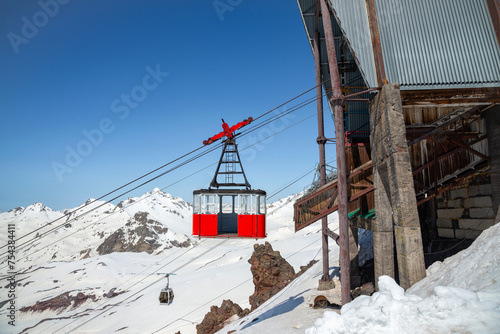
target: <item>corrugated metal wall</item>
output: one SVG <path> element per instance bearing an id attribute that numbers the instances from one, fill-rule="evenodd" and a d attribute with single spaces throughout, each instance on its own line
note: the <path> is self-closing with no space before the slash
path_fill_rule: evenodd
<path id="1" fill-rule="evenodd" d="M 402 90 L 424 89 L 470 88 L 494 86 L 500 86 L 500 50 L 485 0 L 375 0 L 376 10 L 386 74 L 389 82 L 399 82 Z"/>
<path id="2" fill-rule="evenodd" d="M 335 48 L 340 74 L 341 86 L 350 89 L 344 93 L 346 94 L 358 92 L 366 89 L 365 75 L 362 74 L 359 68 L 359 63 L 351 52 L 352 48 L 351 42 L 342 33 L 342 31 L 336 19 L 332 18 L 332 27 L 335 40 Z M 345 131 L 369 130 L 369 124 L 368 103 L 364 102 L 348 102 L 345 107 Z M 311 48 L 313 48 L 313 36 L 315 29 L 315 18 L 316 0 L 297 0 Z M 353 17 L 345 16 L 345 22 L 351 24 L 353 29 L 349 29 L 353 34 L 356 20 L 365 17 L 367 25 L 366 10 L 363 0 L 356 0 L 353 4 L 337 1 L 339 13 L 343 13 L 347 10 L 358 12 Z M 330 79 L 329 74 L 327 49 L 323 40 L 320 51 L 321 57 L 323 81 Z M 366 37 L 363 28 L 359 28 L 361 33 L 353 35 L 358 38 L 354 40 L 361 49 L 362 39 Z M 328 98 L 331 98 L 331 83 L 327 80 L 324 85 Z M 324 34 L 322 17 L 319 17 L 318 29 L 322 38 Z M 371 72 L 376 85 L 374 66 L 372 63 Z M 370 46 L 364 46 L 366 52 L 372 52 L 370 39 Z M 365 59 L 366 62 L 373 61 L 373 54 L 370 59 Z M 368 98 L 370 94 L 366 94 L 361 98 Z M 333 110 L 330 104 L 330 108 L 333 118 Z M 365 54 L 363 57 L 371 57 Z M 370 38 L 369 31 L 367 37 Z"/>

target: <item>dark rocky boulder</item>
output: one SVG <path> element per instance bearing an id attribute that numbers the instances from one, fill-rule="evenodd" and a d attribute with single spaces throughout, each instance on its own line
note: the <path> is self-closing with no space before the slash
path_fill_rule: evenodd
<path id="1" fill-rule="evenodd" d="M 196 326 L 197 332 L 199 334 L 211 334 L 217 332 L 225 326 L 231 321 L 234 316 L 240 318 L 249 314 L 251 312 L 247 309 L 243 310 L 239 305 L 234 303 L 230 300 L 223 300 L 221 307 L 211 306 L 210 312 L 206 314 L 203 320 L 200 324 Z"/>
<path id="2" fill-rule="evenodd" d="M 252 311 L 261 305 L 291 282 L 295 277 L 295 272 L 292 266 L 280 255 L 279 251 L 274 251 L 270 243 L 266 242 L 264 245 L 254 244 L 254 251 L 249 261 L 251 265 L 251 271 L 253 275 L 253 282 L 255 286 L 255 291 L 249 298 Z"/>

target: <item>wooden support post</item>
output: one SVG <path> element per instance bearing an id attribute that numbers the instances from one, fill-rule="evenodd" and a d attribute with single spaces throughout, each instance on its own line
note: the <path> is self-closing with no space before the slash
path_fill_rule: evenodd
<path id="1" fill-rule="evenodd" d="M 356 288 L 354 287 L 359 287 L 361 282 L 361 278 L 359 268 L 359 262 L 358 239 L 358 230 L 357 226 L 350 226 L 349 231 L 349 244 L 350 266 L 350 281 L 351 289 Z"/>
<path id="2" fill-rule="evenodd" d="M 394 221 L 394 229 L 400 285 L 406 289 L 426 276 L 425 268 L 421 232 L 409 155 L 406 139 L 406 130 L 403 116 L 400 91 L 398 85 L 384 85 L 379 93 L 372 101 L 370 116 L 372 156 L 374 174 L 376 221 L 374 228 L 374 244 L 376 279 L 382 274 L 387 274 L 393 277 L 394 264 L 388 263 L 392 256 L 392 229 Z"/>
<path id="3" fill-rule="evenodd" d="M 328 58 L 328 64 L 330 72 L 330 80 L 332 88 L 332 97 L 330 102 L 334 107 L 336 146 L 337 168 L 338 192 L 338 202 L 340 254 L 341 288 L 341 297 L 342 305 L 348 304 L 351 300 L 350 287 L 350 268 L 349 245 L 349 238 L 348 207 L 346 165 L 344 127 L 343 102 L 345 102 L 341 91 L 338 67 L 335 49 L 335 45 L 331 20 L 332 16 L 325 0 L 319 0 L 320 4 Z"/>

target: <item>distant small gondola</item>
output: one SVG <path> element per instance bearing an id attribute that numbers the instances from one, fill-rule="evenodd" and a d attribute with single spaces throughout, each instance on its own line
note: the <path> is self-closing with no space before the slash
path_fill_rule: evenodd
<path id="1" fill-rule="evenodd" d="M 209 188 L 193 191 L 193 236 L 204 237 L 235 237 L 266 238 L 266 191 L 252 189 L 247 179 L 242 166 L 236 144 L 234 131 L 252 122 L 251 117 L 230 128 L 222 119 L 224 131 L 206 140 L 203 144 L 208 145 L 220 138 L 226 137 L 220 159 L 214 176 Z M 221 187 L 227 187 L 232 189 L 218 189 Z"/>
<path id="2" fill-rule="evenodd" d="M 161 291 L 159 297 L 159 301 L 161 305 L 169 305 L 173 302 L 174 296 L 174 294 L 172 288 L 169 287 L 169 275 L 171 274 L 166 274 L 167 284 Z"/>

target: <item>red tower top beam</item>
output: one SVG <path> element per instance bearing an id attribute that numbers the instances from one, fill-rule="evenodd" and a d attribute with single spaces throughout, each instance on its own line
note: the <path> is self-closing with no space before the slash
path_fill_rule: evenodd
<path id="1" fill-rule="evenodd" d="M 208 145 L 219 139 L 223 137 L 228 137 L 226 138 L 230 139 L 234 137 L 234 132 L 239 129 L 249 124 L 253 121 L 253 117 L 248 117 L 250 118 L 246 119 L 239 123 L 231 127 L 228 126 L 226 122 L 222 119 L 223 125 L 222 123 L 223 131 L 219 133 L 212 137 L 208 138 L 208 140 L 203 141 L 203 145 Z"/>

